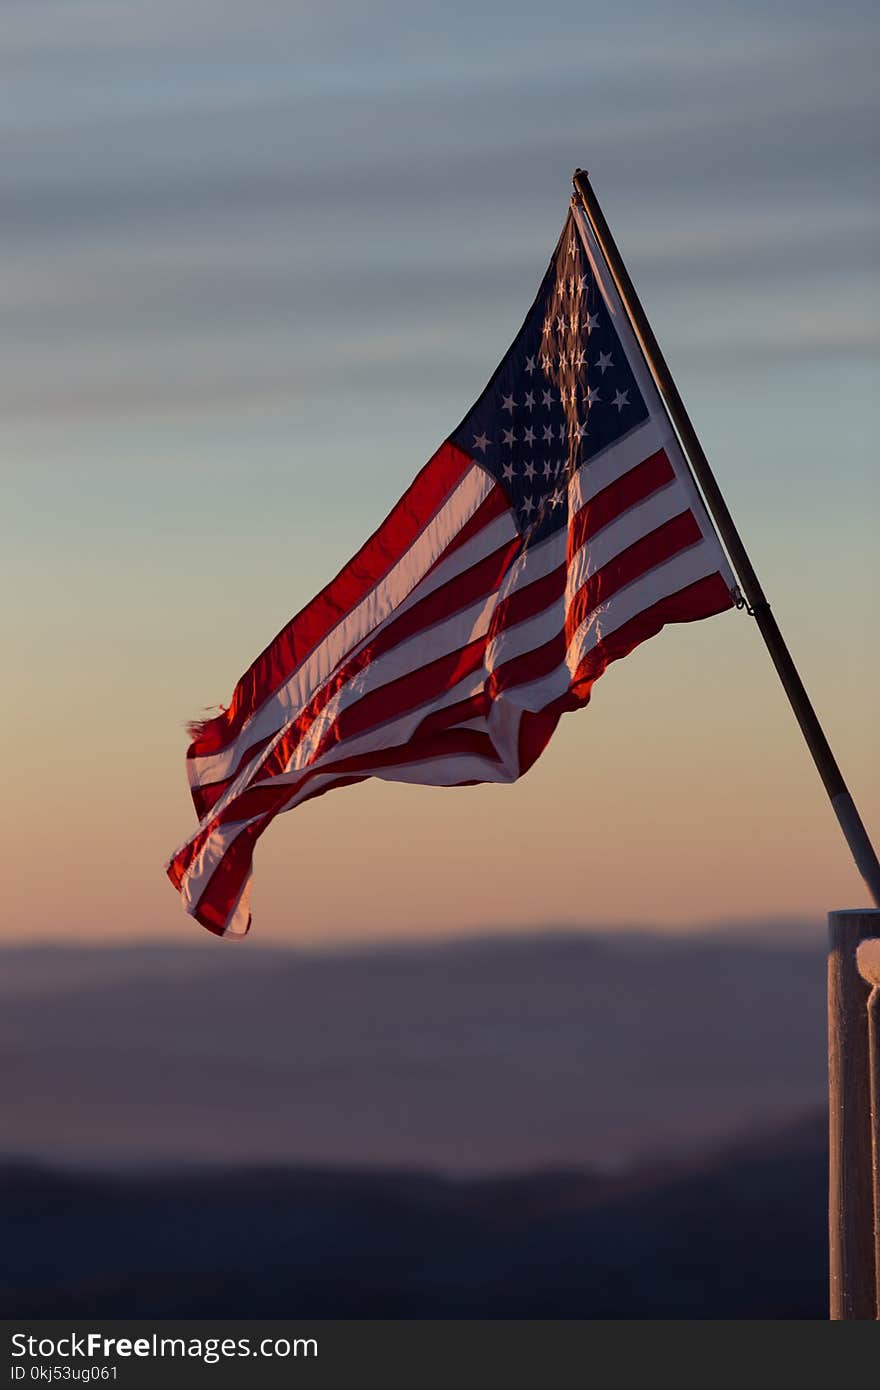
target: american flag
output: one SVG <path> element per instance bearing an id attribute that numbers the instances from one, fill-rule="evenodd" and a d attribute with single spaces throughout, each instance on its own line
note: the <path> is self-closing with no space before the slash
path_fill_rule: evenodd
<path id="1" fill-rule="evenodd" d="M 584 705 L 604 668 L 669 623 L 703 618 L 733 606 L 735 582 L 582 209 L 573 205 L 531 311 L 477 403 L 429 461 L 385 521 L 338 576 L 286 625 L 239 681 L 222 714 L 194 726 L 186 765 L 199 824 L 166 866 L 188 912 L 216 934 L 238 936 L 249 930 L 252 859 L 257 840 L 276 816 L 318 795 L 371 778 L 444 786 L 514 782 L 539 758 L 563 713 Z"/>

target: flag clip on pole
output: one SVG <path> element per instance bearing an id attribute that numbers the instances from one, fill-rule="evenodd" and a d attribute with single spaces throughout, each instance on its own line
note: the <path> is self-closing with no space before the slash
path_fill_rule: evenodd
<path id="1" fill-rule="evenodd" d="M 880 907 L 880 865 L 875 851 L 793 661 L 675 383 L 585 171 L 577 169 L 573 176 L 574 188 L 611 275 L 646 362 L 684 450 L 691 469 L 740 584 L 744 605 L 756 622 L 826 790 L 854 860 L 876 906 Z"/>

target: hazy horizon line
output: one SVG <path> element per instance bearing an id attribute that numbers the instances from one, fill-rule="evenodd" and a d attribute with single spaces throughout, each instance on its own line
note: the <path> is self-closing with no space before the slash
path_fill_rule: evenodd
<path id="1" fill-rule="evenodd" d="M 258 935 L 234 941 L 243 951 L 256 945 L 260 956 L 268 952 L 301 956 L 360 955 L 392 951 L 422 953 L 445 949 L 525 943 L 595 940 L 613 944 L 617 940 L 631 943 L 647 939 L 658 944 L 698 944 L 722 940 L 733 944 L 777 946 L 799 944 L 814 947 L 827 930 L 822 916 L 814 919 L 793 915 L 721 919 L 690 926 L 671 926 L 646 922 L 577 924 L 569 923 L 490 925 L 473 925 L 427 936 L 399 934 L 285 941 Z M 134 953 L 155 950 L 185 951 L 200 950 L 217 938 L 203 930 L 185 938 L 143 935 L 127 940 L 81 933 L 74 935 L 42 935 L 33 939 L 21 938 L 0 941 L 0 955 L 33 951 L 86 950 Z"/>

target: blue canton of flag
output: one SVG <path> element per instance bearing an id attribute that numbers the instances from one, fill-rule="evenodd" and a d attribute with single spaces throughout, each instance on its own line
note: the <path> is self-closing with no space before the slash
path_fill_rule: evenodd
<path id="1" fill-rule="evenodd" d="M 450 438 L 490 472 L 508 494 L 526 544 L 537 542 L 569 522 L 568 480 L 588 461 L 647 419 L 648 411 L 585 256 L 573 218 L 569 218 L 534 303 L 518 335 L 481 397 Z"/>

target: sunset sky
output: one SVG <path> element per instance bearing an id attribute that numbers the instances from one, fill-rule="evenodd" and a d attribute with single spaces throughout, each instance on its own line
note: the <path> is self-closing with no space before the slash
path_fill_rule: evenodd
<path id="1" fill-rule="evenodd" d="M 542 759 L 518 785 L 447 790 L 370 783 L 323 798 L 275 822 L 256 852 L 251 944 L 220 944 L 184 915 L 162 865 L 194 822 L 185 776 L 186 721 L 229 697 L 236 679 L 283 623 L 346 562 L 481 391 L 529 307 L 566 214 L 573 167 L 586 166 L 867 826 L 880 836 L 877 508 L 877 22 L 868 3 L 539 5 L 296 4 L 295 0 L 7 0 L 0 21 L 0 473 L 3 491 L 4 806 L 5 902 L 0 941 L 72 937 L 204 941 L 206 949 L 562 925 L 697 927 L 721 920 L 809 917 L 868 901 L 753 623 L 739 612 L 664 632 L 602 677 L 588 710 L 566 717 Z"/>

